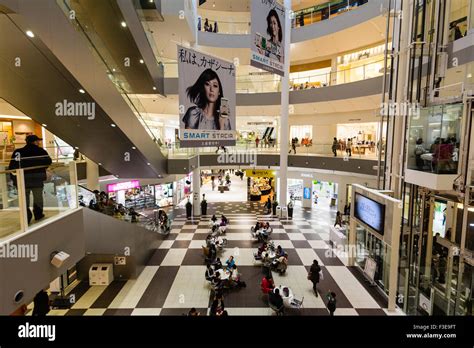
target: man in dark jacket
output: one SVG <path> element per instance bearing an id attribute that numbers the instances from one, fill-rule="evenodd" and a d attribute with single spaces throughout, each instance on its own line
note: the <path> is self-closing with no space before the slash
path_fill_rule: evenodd
<path id="1" fill-rule="evenodd" d="M 319 265 L 317 260 L 313 260 L 313 263 L 310 269 L 310 273 L 309 278 L 313 284 L 313 289 L 315 293 L 316 297 L 318 297 L 317 287 L 317 283 L 319 283 L 320 279 L 320 273 L 321 269 Z"/>
<path id="2" fill-rule="evenodd" d="M 31 220 L 34 213 L 35 220 L 39 220 L 44 217 L 43 210 L 43 186 L 46 179 L 46 172 L 47 166 L 51 165 L 52 161 L 47 152 L 39 146 L 40 138 L 35 135 L 28 135 L 26 138 L 26 145 L 22 148 L 18 149 L 14 151 L 8 168 L 9 170 L 22 169 L 34 167 L 42 167 L 24 171 L 28 224 Z M 33 193 L 33 215 L 30 209 L 30 193 Z M 14 175 L 13 180 L 16 186 L 17 185 L 16 178 Z"/>
<path id="3" fill-rule="evenodd" d="M 43 290 L 42 290 L 35 296 L 34 301 L 34 306 L 32 315 L 35 316 L 46 316 L 46 315 L 50 310 L 49 297 L 47 293 Z"/>

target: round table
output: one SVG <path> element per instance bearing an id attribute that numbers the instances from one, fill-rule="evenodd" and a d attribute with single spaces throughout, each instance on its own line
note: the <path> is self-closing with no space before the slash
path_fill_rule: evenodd
<path id="1" fill-rule="evenodd" d="M 228 280 L 230 276 L 230 272 L 226 270 L 222 269 L 218 269 L 220 270 L 216 270 L 216 274 L 217 272 L 220 276 L 220 279 L 223 280 Z"/>
<path id="2" fill-rule="evenodd" d="M 279 293 L 283 300 L 284 306 L 287 308 L 292 308 L 291 301 L 293 300 L 294 296 L 292 291 L 291 288 L 288 287 L 289 293 L 288 297 L 285 297 L 283 292 L 283 288 L 287 287 L 286 286 L 280 286 L 275 289 L 279 289 Z"/>

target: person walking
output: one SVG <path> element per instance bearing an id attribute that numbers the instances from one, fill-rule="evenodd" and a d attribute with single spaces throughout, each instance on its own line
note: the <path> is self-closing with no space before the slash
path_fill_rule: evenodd
<path id="1" fill-rule="evenodd" d="M 321 268 L 319 265 L 317 260 L 313 260 L 313 263 L 310 269 L 310 271 L 308 275 L 308 279 L 313 283 L 313 290 L 316 296 L 317 297 L 318 297 L 317 286 L 320 280 L 320 276 Z"/>
<path id="2" fill-rule="evenodd" d="M 34 214 L 36 222 L 44 217 L 43 210 L 43 192 L 44 182 L 47 178 L 46 173 L 47 166 L 52 165 L 52 160 L 47 152 L 38 145 L 42 139 L 35 135 L 28 135 L 26 138 L 26 145 L 22 148 L 15 150 L 12 155 L 8 169 L 13 170 L 21 168 L 24 169 L 32 167 L 40 167 L 29 170 L 25 170 L 24 174 L 26 194 L 27 217 L 29 224 Z M 33 214 L 30 209 L 30 194 L 33 193 Z M 17 186 L 16 176 L 12 174 L 13 183 Z"/>
<path id="3" fill-rule="evenodd" d="M 332 147 L 332 151 L 334 155 L 334 157 L 337 157 L 337 154 L 338 142 L 336 138 L 337 137 L 334 137 Z"/>
<path id="4" fill-rule="evenodd" d="M 342 217 L 339 211 L 336 214 L 336 218 L 334 226 L 335 228 L 337 224 L 338 225 L 340 226 L 338 227 L 342 227 Z"/>
<path id="5" fill-rule="evenodd" d="M 348 138 L 346 146 L 346 153 L 347 153 L 350 158 L 352 154 L 352 139 L 350 138 Z"/>
<path id="6" fill-rule="evenodd" d="M 257 136 L 255 140 L 256 148 L 258 149 L 259 144 L 260 140 L 258 136 Z"/>
<path id="7" fill-rule="evenodd" d="M 329 292 L 327 295 L 328 302 L 327 304 L 327 308 L 330 314 L 330 316 L 334 316 L 334 313 L 336 309 L 336 294 L 333 292 L 329 291 Z"/>

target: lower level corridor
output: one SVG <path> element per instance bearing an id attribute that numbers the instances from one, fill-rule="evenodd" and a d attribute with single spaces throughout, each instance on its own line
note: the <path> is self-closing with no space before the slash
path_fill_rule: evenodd
<path id="1" fill-rule="evenodd" d="M 177 208 L 170 212 L 172 219 L 171 232 L 154 253 L 148 264 L 136 280 L 115 281 L 108 286 L 91 286 L 86 282 L 80 282 L 68 293 L 75 295 L 75 304 L 68 310 L 52 309 L 48 315 L 185 315 L 193 307 L 203 315 L 208 314 L 214 295 L 205 277 L 206 268 L 202 248 L 209 231 L 209 220 L 213 213 L 219 218 L 222 213 L 230 220 L 226 232 L 227 245 L 218 256 L 224 265 L 229 256 L 233 254 L 242 280 L 246 282 L 246 288 L 226 289 L 223 294 L 225 307 L 229 315 L 275 315 L 262 295 L 260 286 L 263 276 L 261 264 L 255 261 L 253 254 L 259 245 L 251 236 L 250 229 L 257 221 L 269 221 L 273 231 L 270 236 L 276 247 L 280 245 L 288 254 L 288 270 L 282 275 L 272 271 L 275 286 L 288 286 L 296 298 L 304 301 L 301 309 L 285 309 L 285 315 L 309 315 L 324 316 L 328 315 L 326 294 L 331 291 L 336 293 L 337 305 L 335 315 L 380 315 L 399 314 L 399 312 L 387 312 L 387 300 L 367 283 L 359 270 L 346 266 L 346 260 L 340 258 L 329 250 L 329 225 L 334 223 L 335 211 L 295 209 L 293 220 L 281 220 L 264 215 L 263 204 L 247 202 L 230 202 L 226 203 L 209 203 L 207 216 L 187 221 L 184 209 Z M 318 260 L 324 276 L 318 286 L 319 297 L 315 296 L 307 275 L 313 260 Z"/>

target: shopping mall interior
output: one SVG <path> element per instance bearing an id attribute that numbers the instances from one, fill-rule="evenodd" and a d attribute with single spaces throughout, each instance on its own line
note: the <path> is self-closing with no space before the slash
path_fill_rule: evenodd
<path id="1" fill-rule="evenodd" d="M 474 283 L 474 129 L 473 125 L 474 49 L 474 2 L 470 0 L 342 0 L 0 0 L 0 316 L 315 316 L 430 316 L 449 317 L 472 316 Z"/>

